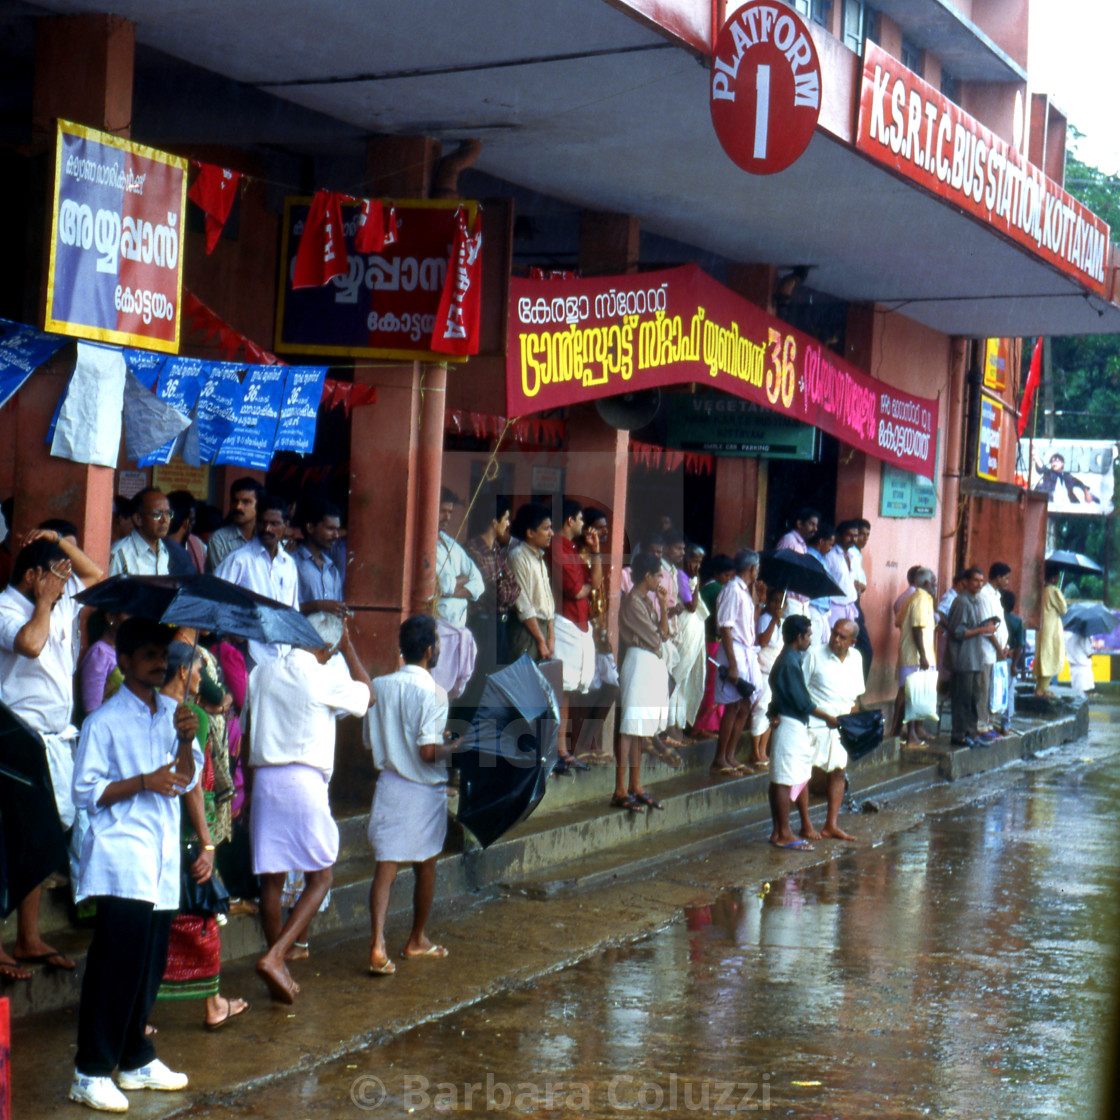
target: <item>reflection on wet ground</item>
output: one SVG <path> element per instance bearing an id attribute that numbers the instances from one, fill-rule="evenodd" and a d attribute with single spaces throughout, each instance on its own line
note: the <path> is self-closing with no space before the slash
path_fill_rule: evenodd
<path id="1" fill-rule="evenodd" d="M 876 848 L 850 849 L 834 861 L 764 884 L 750 884 L 687 910 L 685 920 L 648 940 L 559 972 L 530 990 L 507 994 L 327 1068 L 286 1088 L 287 1112 L 275 1088 L 246 1103 L 248 1115 L 397 1117 L 440 1114 L 563 1117 L 655 1113 L 666 1117 L 762 1110 L 793 1117 L 1068 1117 L 1097 1115 L 1112 1024 L 1119 874 L 1113 825 L 1120 788 L 1120 754 L 1098 727 L 1080 762 L 1027 767 L 1018 783 L 985 803 L 932 819 Z"/>

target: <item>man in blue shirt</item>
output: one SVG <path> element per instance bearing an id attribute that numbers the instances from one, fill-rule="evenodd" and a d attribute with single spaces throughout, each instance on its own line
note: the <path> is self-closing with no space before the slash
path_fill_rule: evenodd
<path id="1" fill-rule="evenodd" d="M 297 568 L 300 610 L 307 615 L 322 612 L 344 615 L 346 610 L 343 600 L 343 577 L 331 556 L 339 539 L 341 530 L 341 512 L 334 504 L 316 500 L 305 500 L 300 503 L 297 523 L 302 535 L 302 541 L 293 549 L 292 556 Z"/>

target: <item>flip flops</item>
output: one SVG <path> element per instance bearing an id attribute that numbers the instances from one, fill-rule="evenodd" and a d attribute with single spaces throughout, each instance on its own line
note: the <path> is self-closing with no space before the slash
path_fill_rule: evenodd
<path id="1" fill-rule="evenodd" d="M 433 944 L 423 951 L 419 953 L 409 953 L 403 949 L 401 953 L 401 958 L 405 960 L 413 960 L 427 958 L 441 959 L 445 958 L 449 955 L 446 947 L 437 944 Z"/>
<path id="2" fill-rule="evenodd" d="M 811 851 L 815 850 L 813 846 L 804 840 L 796 840 L 782 844 L 771 841 L 771 845 L 786 850 L 807 851 Z"/>
<path id="3" fill-rule="evenodd" d="M 376 966 L 371 963 L 369 966 L 369 971 L 370 975 L 381 976 L 389 976 L 394 974 L 397 970 L 394 962 L 387 958 L 384 965 Z"/>
<path id="4" fill-rule="evenodd" d="M 236 1001 L 232 999 L 227 998 L 227 1007 L 225 1016 L 215 1022 L 205 1021 L 204 1024 L 206 1030 L 211 1032 L 220 1030 L 226 1026 L 232 1021 L 247 1013 L 251 1008 L 251 1004 L 247 1001 L 242 1001 L 245 1005 L 235 1012 L 232 1007 Z"/>

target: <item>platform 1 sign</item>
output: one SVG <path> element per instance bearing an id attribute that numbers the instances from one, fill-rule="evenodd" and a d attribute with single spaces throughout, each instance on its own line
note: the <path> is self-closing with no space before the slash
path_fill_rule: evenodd
<path id="1" fill-rule="evenodd" d="M 820 63 L 811 33 L 795 11 L 772 0 L 751 0 L 731 16 L 718 34 L 711 64 L 710 111 L 715 132 L 725 152 L 741 169 L 757 175 L 775 174 L 793 164 L 806 149 L 814 133 L 820 113 L 822 89 Z"/>

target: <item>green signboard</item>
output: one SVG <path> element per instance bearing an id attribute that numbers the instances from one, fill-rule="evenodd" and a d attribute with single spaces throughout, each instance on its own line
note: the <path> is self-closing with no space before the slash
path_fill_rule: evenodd
<path id="1" fill-rule="evenodd" d="M 924 477 L 884 464 L 881 469 L 881 491 L 880 516 L 898 518 L 933 518 L 936 513 L 936 489 L 933 483 Z"/>
<path id="2" fill-rule="evenodd" d="M 763 408 L 751 402 L 720 393 L 698 393 L 689 395 L 674 395 L 669 398 L 667 445 L 675 449 L 720 455 L 816 461 L 818 446 L 818 429 Z"/>

